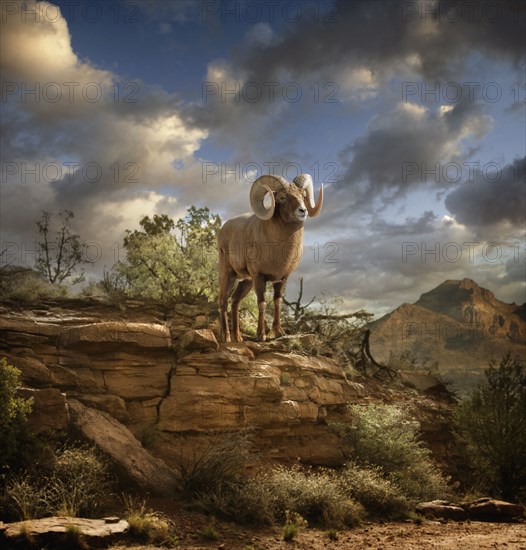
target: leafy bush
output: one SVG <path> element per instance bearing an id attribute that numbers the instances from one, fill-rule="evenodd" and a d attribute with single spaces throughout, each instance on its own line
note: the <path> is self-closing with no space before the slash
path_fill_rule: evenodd
<path id="1" fill-rule="evenodd" d="M 8 364 L 6 358 L 0 358 L 0 365 L 0 483 L 9 471 L 15 471 L 26 466 L 31 461 L 31 445 L 34 439 L 28 424 L 28 419 L 32 406 L 32 400 L 18 397 L 16 392 L 19 384 L 20 370 Z"/>
<path id="2" fill-rule="evenodd" d="M 398 407 L 391 405 L 370 405 L 366 406 L 352 405 L 349 409 L 351 420 L 349 425 L 339 425 L 340 429 L 350 442 L 353 449 L 353 458 L 357 464 L 368 467 L 378 467 L 385 477 L 399 487 L 403 495 L 411 502 L 444 498 L 450 493 L 446 481 L 430 457 L 430 451 L 422 445 L 418 438 L 418 423 L 412 420 Z"/>
<path id="3" fill-rule="evenodd" d="M 335 477 L 334 473 L 328 470 L 316 471 L 304 471 L 297 467 L 289 468 L 280 467 L 276 469 L 271 475 L 270 479 L 273 490 L 278 498 L 278 515 L 284 510 L 298 513 L 308 521 L 328 527 L 354 526 L 358 524 L 362 515 L 361 507 L 348 498 Z"/>
<path id="4" fill-rule="evenodd" d="M 345 492 L 354 500 L 362 505 L 370 517 L 377 518 L 401 519 L 405 517 L 410 509 L 409 503 L 397 485 L 385 478 L 381 470 L 376 467 L 363 467 L 351 462 L 340 472 L 339 480 Z"/>
<path id="5" fill-rule="evenodd" d="M 287 514 L 297 514 L 312 523 L 329 527 L 357 526 L 363 516 L 363 508 L 350 499 L 343 490 L 334 473 L 327 470 L 319 471 L 305 471 L 297 467 L 288 468 L 281 466 L 272 471 L 261 473 L 254 477 L 244 479 L 221 487 L 220 493 L 201 495 L 200 503 L 207 511 L 217 513 L 244 522 L 272 524 L 277 521 L 286 521 Z"/>
<path id="6" fill-rule="evenodd" d="M 517 498 L 526 499 L 526 470 L 525 466 L 526 446 L 526 364 L 508 353 L 501 361 L 498 366 L 493 360 L 485 374 L 485 379 L 457 409 L 455 416 L 456 434 L 460 447 L 464 446 L 467 460 L 476 474 L 476 480 L 473 484 L 483 490 L 493 492 L 506 499 L 512 500 Z"/>

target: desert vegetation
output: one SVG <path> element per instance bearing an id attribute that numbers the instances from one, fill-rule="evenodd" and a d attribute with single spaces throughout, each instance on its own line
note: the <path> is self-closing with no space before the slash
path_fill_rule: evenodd
<path id="1" fill-rule="evenodd" d="M 508 353 L 499 363 L 491 361 L 483 381 L 455 410 L 455 425 L 458 444 L 469 465 L 468 475 L 469 485 L 480 492 L 488 492 L 510 500 L 526 500 L 526 468 L 525 464 L 526 448 L 526 363 Z"/>

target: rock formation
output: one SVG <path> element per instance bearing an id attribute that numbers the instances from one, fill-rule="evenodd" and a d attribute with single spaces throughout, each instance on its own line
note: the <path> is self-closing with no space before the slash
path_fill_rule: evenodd
<path id="1" fill-rule="evenodd" d="M 15 306 L 0 309 L 0 353 L 21 370 L 22 393 L 34 398 L 33 420 L 38 429 L 73 427 L 100 447 L 128 472 L 136 485 L 157 495 L 173 489 L 173 479 L 164 464 L 174 467 L 178 461 L 192 455 L 211 433 L 249 429 L 254 450 L 262 460 L 295 461 L 299 459 L 306 463 L 332 465 L 341 463 L 343 458 L 342 442 L 327 425 L 326 418 L 349 402 L 358 400 L 365 394 L 363 386 L 347 380 L 340 366 L 329 358 L 291 353 L 277 343 L 218 344 L 212 330 L 191 328 L 198 322 L 202 324 L 204 312 L 190 308 L 175 315 L 170 321 L 162 321 L 131 311 L 124 316 L 120 310 L 80 302 L 63 305 Z M 163 478 L 153 483 L 148 472 L 155 472 Z M 148 447 L 147 453 L 138 440 Z"/>
<path id="2" fill-rule="evenodd" d="M 33 305 L 7 304 L 0 308 L 0 354 L 21 371 L 22 394 L 34 398 L 32 424 L 39 430 L 49 429 L 70 430 L 95 444 L 110 456 L 125 479 L 151 494 L 163 495 L 174 490 L 173 468 L 197 455 L 218 435 L 246 429 L 252 450 L 248 468 L 260 462 L 302 463 L 331 466 L 340 465 L 345 459 L 346 445 L 328 424 L 333 419 L 340 420 L 347 403 L 404 402 L 404 407 L 420 422 L 423 437 L 441 464 L 450 465 L 451 435 L 448 430 L 450 403 L 436 398 L 433 377 L 411 376 L 404 382 L 419 389 L 419 393 L 385 388 L 377 381 L 362 379 L 359 383 L 348 380 L 341 367 L 329 357 L 302 353 L 302 348 L 315 349 L 315 336 L 288 337 L 260 344 L 255 342 L 218 344 L 213 331 L 214 323 L 206 307 L 177 305 L 170 320 L 138 303 L 127 303 L 126 311 L 91 301 L 73 301 Z"/>

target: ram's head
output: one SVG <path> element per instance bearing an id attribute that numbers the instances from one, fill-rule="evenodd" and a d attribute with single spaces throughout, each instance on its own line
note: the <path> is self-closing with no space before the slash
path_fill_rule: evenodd
<path id="1" fill-rule="evenodd" d="M 280 176 L 265 175 L 258 178 L 253 184 L 250 191 L 250 201 L 251 207 L 256 216 L 263 220 L 270 220 L 273 216 L 280 217 L 285 223 L 303 223 L 307 217 L 315 217 L 319 215 L 323 201 L 323 186 L 321 186 L 317 201 L 314 204 L 314 194 L 312 177 L 308 174 L 300 174 L 291 182 Z M 265 206 L 264 201 L 267 194 L 270 198 L 270 205 Z"/>

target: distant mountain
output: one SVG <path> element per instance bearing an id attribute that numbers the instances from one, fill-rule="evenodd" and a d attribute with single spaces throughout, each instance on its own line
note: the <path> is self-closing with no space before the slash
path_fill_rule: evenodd
<path id="1" fill-rule="evenodd" d="M 371 325 L 371 349 L 376 358 L 387 362 L 391 353 L 398 355 L 408 350 L 419 361 L 438 362 L 440 371 L 459 382 L 459 386 L 465 386 L 468 380 L 481 373 L 481 369 L 486 368 L 490 359 L 499 360 L 507 351 L 526 359 L 526 305 L 508 304 L 497 299 L 492 292 L 479 286 L 475 281 L 467 278 L 462 280 L 447 280 L 429 292 L 423 294 L 415 304 L 404 304 Z"/>

